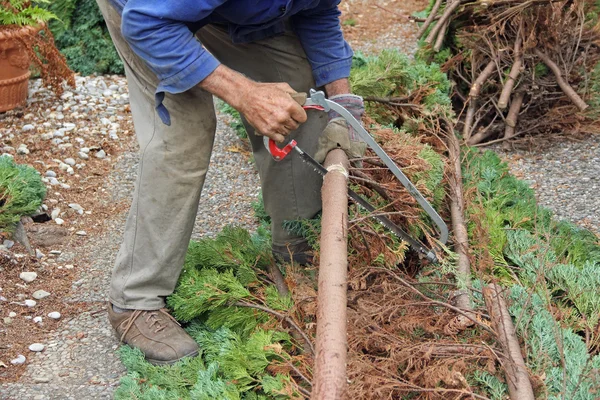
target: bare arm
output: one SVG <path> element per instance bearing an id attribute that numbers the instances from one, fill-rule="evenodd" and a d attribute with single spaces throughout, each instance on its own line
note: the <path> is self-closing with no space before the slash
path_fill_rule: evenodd
<path id="1" fill-rule="evenodd" d="M 297 129 L 300 124 L 306 121 L 307 117 L 305 112 L 299 104 L 294 101 L 290 95 L 296 92 L 286 83 L 260 83 L 252 81 L 241 74 L 221 64 L 200 83 L 200 87 L 229 103 L 233 107 L 245 116 L 249 123 L 261 134 L 269 137 L 280 143 L 291 131 Z"/>

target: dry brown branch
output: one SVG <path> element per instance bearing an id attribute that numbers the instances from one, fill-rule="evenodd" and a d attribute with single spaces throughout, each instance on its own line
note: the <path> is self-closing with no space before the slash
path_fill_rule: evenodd
<path id="1" fill-rule="evenodd" d="M 451 171 L 449 175 L 450 203 L 452 224 L 454 236 L 455 251 L 458 255 L 457 280 L 463 282 L 466 288 L 470 286 L 471 269 L 468 251 L 469 251 L 469 241 L 468 234 L 464 217 L 464 196 L 463 192 L 460 151 L 460 144 L 457 137 L 452 133 L 448 133 L 448 141 L 449 159 L 451 167 Z M 455 334 L 473 325 L 471 319 L 467 319 L 463 315 L 459 315 L 452 321 L 447 326 L 449 334 L 451 332 Z M 472 309 L 469 293 L 463 288 L 456 297 L 456 303 L 461 309 L 471 311 Z"/>
<path id="2" fill-rule="evenodd" d="M 522 39 L 519 35 L 515 42 L 513 53 L 514 62 L 512 66 L 503 88 L 500 95 L 498 102 L 498 107 L 503 110 L 507 107 L 509 99 L 511 95 L 522 66 L 522 62 L 521 47 Z"/>
<path id="3" fill-rule="evenodd" d="M 501 290 L 499 286 L 495 284 L 491 284 L 483 289 L 484 299 L 493 324 L 498 336 L 498 340 L 508 358 L 504 364 L 504 367 L 511 400 L 534 400 L 535 398 L 529 377 L 515 330 L 508 308 L 501 294 Z"/>
<path id="4" fill-rule="evenodd" d="M 328 154 L 324 164 L 329 171 L 324 178 L 322 189 L 322 215 L 320 245 L 320 259 L 318 283 L 316 349 L 315 362 L 314 387 L 311 398 L 318 400 L 340 400 L 344 398 L 347 390 L 346 366 L 347 362 L 347 334 L 346 329 L 347 315 L 347 269 L 348 265 L 347 254 L 348 221 L 347 174 L 349 163 L 344 150 L 335 149 Z"/>
<path id="5" fill-rule="evenodd" d="M 435 52 L 439 52 L 441 49 L 443 45 L 449 25 L 449 20 L 447 20 L 442 27 L 437 37 L 433 48 Z"/>
<path id="6" fill-rule="evenodd" d="M 480 92 L 483 85 L 496 69 L 496 60 L 491 60 L 480 74 L 472 85 L 469 94 L 469 98 L 477 98 Z"/>
<path id="7" fill-rule="evenodd" d="M 568 98 L 582 111 L 588 108 L 589 106 L 576 92 L 568 83 L 563 77 L 560 68 L 544 53 L 538 49 L 534 49 L 536 55 L 551 69 L 555 76 L 558 84 Z"/>
<path id="8" fill-rule="evenodd" d="M 425 41 L 429 44 L 433 43 L 440 33 L 440 32 L 445 25 L 447 21 L 449 22 L 454 12 L 461 4 L 461 0 L 454 0 L 450 3 L 449 3 L 440 18 L 435 25 L 431 30 Z"/>
<path id="9" fill-rule="evenodd" d="M 504 138 L 509 139 L 515 136 L 515 129 L 517 125 L 518 118 L 522 105 L 525 94 L 525 91 L 518 91 L 513 97 L 509 111 L 505 120 L 505 129 Z"/>
<path id="10" fill-rule="evenodd" d="M 437 16 L 439 10 L 442 3 L 442 0 L 436 0 L 436 1 L 430 13 L 421 26 L 417 33 L 417 38 L 421 38 L 434 20 Z"/>

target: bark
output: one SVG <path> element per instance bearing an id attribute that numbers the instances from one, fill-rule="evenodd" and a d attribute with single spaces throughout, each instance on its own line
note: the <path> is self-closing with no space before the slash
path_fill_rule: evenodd
<path id="1" fill-rule="evenodd" d="M 589 106 L 576 92 L 563 77 L 560 68 L 544 53 L 538 49 L 535 49 L 535 54 L 551 69 L 555 76 L 559 86 L 571 101 L 582 111 L 588 108 Z"/>
<path id="2" fill-rule="evenodd" d="M 430 13 L 419 30 L 417 34 L 417 38 L 421 38 L 430 25 L 434 20 L 436 17 L 442 3 L 442 0 L 436 0 L 436 1 Z"/>
<path id="3" fill-rule="evenodd" d="M 508 139 L 514 136 L 520 110 L 524 99 L 525 93 L 521 91 L 515 94 L 513 98 L 510 106 L 509 111 L 505 120 L 505 130 L 504 137 Z"/>
<path id="4" fill-rule="evenodd" d="M 512 93 L 514 86 L 519 75 L 522 66 L 521 45 L 521 39 L 522 38 L 518 37 L 515 43 L 513 52 L 514 58 L 514 62 L 511 69 L 499 98 L 498 106 L 502 111 L 507 107 L 509 99 Z"/>
<path id="5" fill-rule="evenodd" d="M 472 98 L 477 98 L 480 92 L 483 85 L 496 69 L 496 64 L 495 60 L 491 60 L 487 65 L 472 85 L 470 91 L 469 96 Z"/>
<path id="6" fill-rule="evenodd" d="M 346 310 L 347 302 L 347 271 L 348 201 L 347 192 L 348 178 L 347 171 L 349 167 L 347 156 L 342 150 L 337 149 L 330 152 L 323 165 L 330 171 L 324 178 L 322 190 L 322 224 L 320 243 L 320 260 L 318 284 L 316 349 L 314 383 L 311 400 L 337 400 L 345 398 L 347 387 L 346 362 L 347 356 Z"/>
<path id="7" fill-rule="evenodd" d="M 448 30 L 449 24 L 449 20 L 447 20 L 441 28 L 436 40 L 433 48 L 435 52 L 439 52 L 441 49 L 443 45 L 447 30 Z"/>
<path id="8" fill-rule="evenodd" d="M 464 217 L 464 198 L 462 182 L 461 160 L 460 155 L 460 145 L 456 136 L 451 132 L 448 136 L 448 140 L 449 156 L 452 169 L 449 175 L 449 182 L 451 194 L 451 215 L 454 238 L 455 250 L 458 256 L 457 277 L 457 281 L 461 281 L 466 288 L 471 286 L 470 279 L 471 273 L 470 262 L 468 254 L 469 245 L 468 234 Z M 445 328 L 446 334 L 455 334 L 473 325 L 472 320 L 462 315 L 457 315 Z M 455 304 L 460 308 L 467 311 L 468 315 L 474 316 L 471 305 L 469 294 L 466 289 L 458 290 L 455 300 Z"/>
<path id="9" fill-rule="evenodd" d="M 472 97 L 469 101 L 463 129 L 463 136 L 464 140 L 468 141 L 471 136 L 473 122 L 476 110 L 477 104 L 477 99 Z"/>
<path id="10" fill-rule="evenodd" d="M 426 39 L 426 43 L 430 44 L 437 38 L 440 33 L 440 30 L 445 26 L 446 22 L 449 22 L 452 15 L 456 9 L 460 6 L 461 2 L 460 0 L 454 0 L 448 4 L 442 15 L 430 32 Z"/>
<path id="11" fill-rule="evenodd" d="M 510 398 L 513 400 L 534 400 L 535 398 L 529 377 L 521 351 L 518 339 L 506 304 L 500 293 L 500 287 L 495 283 L 483 288 L 483 293 L 487 309 L 498 337 L 500 344 L 508 358 L 503 364 L 508 385 Z"/>

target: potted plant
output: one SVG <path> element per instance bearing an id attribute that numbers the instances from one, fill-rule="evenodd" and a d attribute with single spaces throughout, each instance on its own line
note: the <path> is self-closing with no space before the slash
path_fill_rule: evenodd
<path id="1" fill-rule="evenodd" d="M 49 3 L 49 0 L 0 0 L 0 112 L 6 111 L 25 104 L 28 92 L 28 80 L 31 74 L 30 67 L 32 62 L 46 85 L 50 86 L 53 91 L 58 94 L 62 93 L 62 81 L 74 86 L 74 77 L 65 60 L 56 47 L 51 32 L 45 25 L 51 19 L 56 18 L 54 14 L 40 7 L 40 3 Z"/>

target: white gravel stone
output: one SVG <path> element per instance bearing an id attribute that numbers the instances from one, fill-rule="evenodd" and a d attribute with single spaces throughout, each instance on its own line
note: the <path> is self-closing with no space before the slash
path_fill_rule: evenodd
<path id="1" fill-rule="evenodd" d="M 23 132 L 31 131 L 35 129 L 34 125 L 30 124 L 27 124 L 23 126 L 22 129 Z"/>
<path id="2" fill-rule="evenodd" d="M 21 272 L 19 276 L 20 278 L 21 279 L 29 283 L 34 281 L 37 277 L 37 273 L 36 272 L 24 271 L 26 272 Z"/>
<path id="3" fill-rule="evenodd" d="M 56 224 L 60 225 L 64 224 L 64 220 L 60 218 L 55 218 L 54 220 Z"/>
<path id="4" fill-rule="evenodd" d="M 51 185 L 57 185 L 61 183 L 55 178 L 51 177 L 50 179 L 49 177 L 49 181 Z"/>
<path id="5" fill-rule="evenodd" d="M 88 154 L 87 154 L 83 152 L 79 152 L 78 155 L 80 158 L 85 160 L 89 159 L 89 158 Z"/>
<path id="6" fill-rule="evenodd" d="M 77 211 L 83 210 L 82 206 L 76 203 L 71 203 L 70 202 L 69 207 Z"/>
<path id="7" fill-rule="evenodd" d="M 76 161 L 72 158 L 68 158 L 64 160 L 64 163 L 70 166 L 74 166 L 76 163 Z"/>
<path id="8" fill-rule="evenodd" d="M 48 317 L 56 320 L 60 318 L 61 316 L 60 312 L 54 311 L 49 313 L 48 312 Z"/>
<path id="9" fill-rule="evenodd" d="M 46 170 L 45 176 L 48 177 L 54 177 L 54 179 L 57 175 L 56 172 L 52 171 L 53 170 L 48 170 L 47 172 Z"/>
<path id="10" fill-rule="evenodd" d="M 36 258 L 40 259 L 44 257 L 46 255 L 39 250 L 40 249 L 36 249 Z"/>
<path id="11" fill-rule="evenodd" d="M 24 355 L 19 354 L 16 359 L 11 360 L 11 364 L 16 365 L 20 365 L 25 363 L 26 359 Z"/>
<path id="12" fill-rule="evenodd" d="M 70 185 L 63 183 L 60 184 L 61 188 L 66 189 L 70 189 L 71 187 Z"/>
<path id="13" fill-rule="evenodd" d="M 54 137 L 53 133 L 43 133 L 41 136 L 42 139 L 45 140 L 50 140 Z"/>
<path id="14" fill-rule="evenodd" d="M 86 153 L 86 154 L 90 152 L 90 149 L 86 147 L 82 147 L 80 150 L 80 152 Z"/>
<path id="15" fill-rule="evenodd" d="M 95 155 L 96 158 L 103 159 L 106 157 L 106 154 L 104 150 L 99 150 Z"/>
<path id="16" fill-rule="evenodd" d="M 30 152 L 26 145 L 25 144 L 21 144 L 17 149 L 17 154 L 24 155 L 30 154 Z"/>
<path id="17" fill-rule="evenodd" d="M 63 126 L 66 131 L 70 131 L 76 128 L 76 125 L 73 123 L 64 123 Z"/>
<path id="18" fill-rule="evenodd" d="M 12 248 L 14 245 L 14 241 L 6 239 L 5 241 L 4 239 L 3 245 L 8 249 Z"/>
<path id="19" fill-rule="evenodd" d="M 77 230 L 76 235 L 83 236 L 87 236 L 87 235 L 86 231 L 80 230 L 82 231 L 78 231 Z"/>
<path id="20" fill-rule="evenodd" d="M 38 316 L 33 318 L 33 322 L 37 323 L 41 323 L 42 321 L 42 317 Z"/>
<path id="21" fill-rule="evenodd" d="M 40 289 L 40 290 L 35 291 L 31 296 L 37 300 L 40 300 L 45 298 L 51 295 L 49 292 Z"/>
<path id="22" fill-rule="evenodd" d="M 8 316 L 12 318 L 16 317 L 17 316 L 16 312 L 10 312 Z"/>
<path id="23" fill-rule="evenodd" d="M 60 215 L 61 209 L 59 208 L 55 208 L 51 213 L 51 217 L 54 221 Z"/>
<path id="24" fill-rule="evenodd" d="M 43 344 L 39 343 L 34 343 L 29 346 L 29 350 L 33 352 L 41 352 L 45 347 Z"/>
<path id="25" fill-rule="evenodd" d="M 35 307 L 37 303 L 35 300 L 28 299 L 24 301 L 25 306 L 29 307 L 30 308 Z"/>

